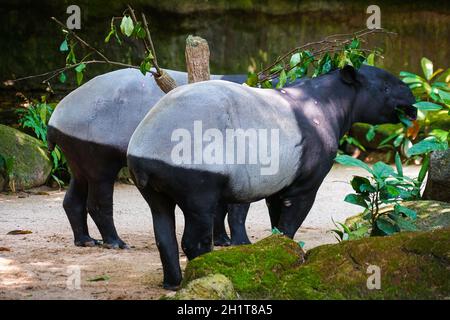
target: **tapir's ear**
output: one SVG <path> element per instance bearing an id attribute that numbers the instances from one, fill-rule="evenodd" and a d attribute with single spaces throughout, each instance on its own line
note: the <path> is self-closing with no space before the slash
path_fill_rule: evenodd
<path id="1" fill-rule="evenodd" d="M 343 81 L 348 84 L 355 84 L 358 82 L 357 79 L 357 72 L 354 67 L 349 65 L 345 65 L 341 70 L 340 68 L 340 75 Z"/>

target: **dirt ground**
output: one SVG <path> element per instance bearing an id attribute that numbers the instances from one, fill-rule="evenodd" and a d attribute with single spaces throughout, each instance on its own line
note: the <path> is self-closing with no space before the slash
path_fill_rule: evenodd
<path id="1" fill-rule="evenodd" d="M 114 195 L 114 210 L 116 227 L 122 239 L 131 246 L 131 250 L 110 250 L 99 247 L 91 248 L 79 248 L 74 246 L 70 227 L 62 207 L 64 191 L 42 189 L 16 194 L 0 194 L 0 299 L 157 299 L 168 292 L 161 287 L 162 277 L 162 268 L 153 233 L 151 216 L 149 208 L 134 186 L 117 183 Z M 329 174 L 320 189 L 313 207 L 295 238 L 304 242 L 306 250 L 322 244 L 335 242 L 334 236 L 328 231 L 333 228 L 332 218 L 336 221 L 343 221 L 347 217 L 359 212 L 358 207 L 348 204 L 343 201 L 346 194 L 352 192 L 348 182 L 353 174 L 364 174 L 361 171 L 336 165 Z M 267 209 L 264 202 L 252 203 L 246 225 L 252 243 L 271 234 Z M 177 208 L 177 235 L 181 238 L 184 222 L 182 213 Z M 90 234 L 99 240 L 99 234 L 91 220 L 89 220 Z M 418 167 L 408 167 L 404 172 L 410 176 L 417 176 Z M 11 230 L 30 230 L 30 234 L 8 235 Z M 181 253 L 181 263 L 183 269 L 186 263 L 186 257 Z"/>

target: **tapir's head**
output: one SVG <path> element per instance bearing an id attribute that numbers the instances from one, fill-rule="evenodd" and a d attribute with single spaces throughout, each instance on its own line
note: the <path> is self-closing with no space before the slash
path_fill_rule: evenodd
<path id="1" fill-rule="evenodd" d="M 373 124 L 392 123 L 399 123 L 401 115 L 411 120 L 415 120 L 417 116 L 417 110 L 413 105 L 416 101 L 409 87 L 396 77 L 383 69 L 364 65 L 358 71 L 349 65 L 340 70 L 341 79 L 347 84 L 356 87 L 356 95 L 353 106 L 355 121 Z"/>

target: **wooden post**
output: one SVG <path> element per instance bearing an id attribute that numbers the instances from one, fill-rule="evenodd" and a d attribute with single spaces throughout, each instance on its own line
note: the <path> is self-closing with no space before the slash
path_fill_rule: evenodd
<path id="1" fill-rule="evenodd" d="M 200 37 L 196 36 L 189 35 L 186 41 L 186 48 L 185 53 L 187 70 L 188 74 L 188 83 L 190 83 L 209 80 L 210 78 L 209 61 L 210 53 L 208 44 L 206 40 Z"/>

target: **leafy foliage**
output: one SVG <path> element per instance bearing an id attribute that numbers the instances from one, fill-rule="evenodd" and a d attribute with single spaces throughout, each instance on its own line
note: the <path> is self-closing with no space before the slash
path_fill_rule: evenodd
<path id="1" fill-rule="evenodd" d="M 339 48 L 331 48 L 326 51 L 319 50 L 315 52 L 311 50 L 298 50 L 291 53 L 290 57 L 288 57 L 289 63 L 280 62 L 273 66 L 269 71 L 270 74 L 278 74 L 278 81 L 276 82 L 270 79 L 267 79 L 260 82 L 255 68 L 249 72 L 246 83 L 251 86 L 258 86 L 264 88 L 282 88 L 286 85 L 294 82 L 298 79 L 308 76 L 315 77 L 325 74 L 336 68 L 342 68 L 346 65 L 354 66 L 357 70 L 363 63 L 374 65 L 374 57 L 379 52 L 375 50 L 366 55 L 367 51 L 362 49 L 360 39 L 355 37 L 351 42 L 344 44 Z"/>
<path id="2" fill-rule="evenodd" d="M 402 206 L 400 201 L 412 200 L 420 198 L 420 191 L 428 166 L 428 161 L 424 161 L 418 177 L 414 179 L 409 178 L 403 174 L 403 169 L 401 160 L 398 152 L 395 157 L 395 161 L 396 169 L 382 162 L 377 162 L 371 167 L 359 160 L 346 155 L 340 155 L 335 158 L 336 162 L 349 166 L 354 166 L 362 168 L 369 173 L 369 177 L 354 176 L 351 181 L 351 185 L 355 193 L 349 194 L 345 197 L 345 201 L 360 206 L 364 208 L 363 219 L 369 222 L 371 226 L 371 235 L 389 235 L 403 230 L 412 231 L 416 229 L 414 223 L 416 216 L 415 211 Z M 338 228 L 332 231 L 342 240 L 359 238 L 369 233 L 363 225 L 355 226 L 352 228 L 339 224 L 342 229 Z M 381 210 L 383 206 L 394 204 L 394 212 L 384 212 Z"/>
<path id="3" fill-rule="evenodd" d="M 47 131 L 48 122 L 53 111 L 53 105 L 47 104 L 45 100 L 40 103 L 32 104 L 28 108 L 16 110 L 20 117 L 19 124 L 24 128 L 28 128 L 32 130 L 36 138 L 41 141 L 41 147 L 46 149 L 48 148 Z M 67 176 L 68 170 L 66 160 L 62 152 L 57 145 L 51 153 L 51 157 L 53 165 L 51 176 L 56 183 L 60 186 L 63 186 Z"/>

